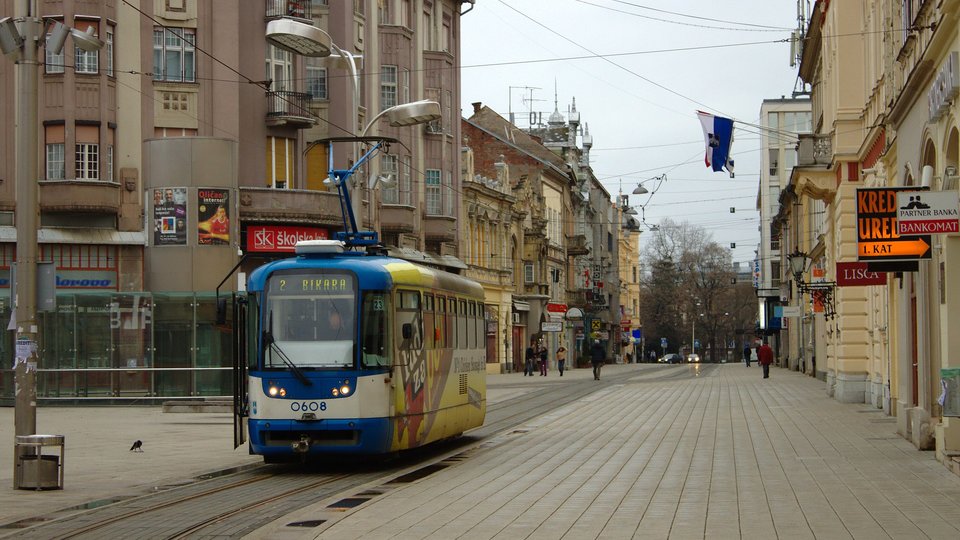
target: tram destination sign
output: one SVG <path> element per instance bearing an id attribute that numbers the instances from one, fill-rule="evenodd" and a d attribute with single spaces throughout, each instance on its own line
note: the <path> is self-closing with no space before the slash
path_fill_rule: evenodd
<path id="1" fill-rule="evenodd" d="M 897 194 L 897 233 L 902 236 L 911 236 L 929 234 L 955 233 L 960 232 L 960 193 L 954 189 L 950 191 L 902 191 Z"/>
<path id="2" fill-rule="evenodd" d="M 898 193 L 904 191 L 918 192 L 915 187 L 884 187 L 880 188 L 857 188 L 857 247 L 858 261 L 863 262 L 888 261 L 905 261 L 931 258 L 931 235 L 903 236 L 898 232 L 897 220 L 898 214 Z"/>

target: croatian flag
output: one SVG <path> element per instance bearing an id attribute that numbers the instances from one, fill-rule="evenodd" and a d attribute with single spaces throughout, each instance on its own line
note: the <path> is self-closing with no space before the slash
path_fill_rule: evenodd
<path id="1" fill-rule="evenodd" d="M 733 120 L 728 118 L 720 117 L 701 111 L 697 111 L 703 129 L 706 148 L 705 157 L 705 165 L 718 172 L 725 168 L 730 174 L 730 178 L 734 177 L 734 162 L 730 157 L 730 151 L 733 139 Z"/>

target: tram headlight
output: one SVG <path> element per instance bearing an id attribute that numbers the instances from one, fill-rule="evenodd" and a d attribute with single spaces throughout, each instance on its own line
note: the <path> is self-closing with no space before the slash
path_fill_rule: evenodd
<path id="1" fill-rule="evenodd" d="M 333 388 L 331 392 L 332 392 L 333 397 L 338 397 L 339 395 L 339 391 L 337 388 Z"/>
<path id="2" fill-rule="evenodd" d="M 271 386 L 268 389 L 268 393 L 270 397 L 285 397 L 286 391 L 283 387 Z"/>
<path id="3" fill-rule="evenodd" d="M 351 388 L 347 385 L 343 385 L 340 389 L 340 391 L 341 395 L 346 396 L 351 393 Z"/>

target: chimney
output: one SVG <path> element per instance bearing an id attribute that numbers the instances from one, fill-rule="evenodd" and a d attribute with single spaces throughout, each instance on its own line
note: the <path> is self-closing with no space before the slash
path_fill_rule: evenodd
<path id="1" fill-rule="evenodd" d="M 482 106 L 482 102 L 473 102 L 472 105 L 473 106 L 473 110 L 475 114 L 480 112 Z"/>

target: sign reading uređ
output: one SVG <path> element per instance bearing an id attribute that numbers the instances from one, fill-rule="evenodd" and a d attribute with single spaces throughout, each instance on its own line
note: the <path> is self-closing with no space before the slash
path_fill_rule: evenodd
<path id="1" fill-rule="evenodd" d="M 897 196 L 900 191 L 918 191 L 913 187 L 885 187 L 881 188 L 857 188 L 857 227 L 858 241 L 857 252 L 859 261 L 906 261 L 931 258 L 930 235 L 904 237 L 899 234 L 897 224 L 898 209 Z"/>

